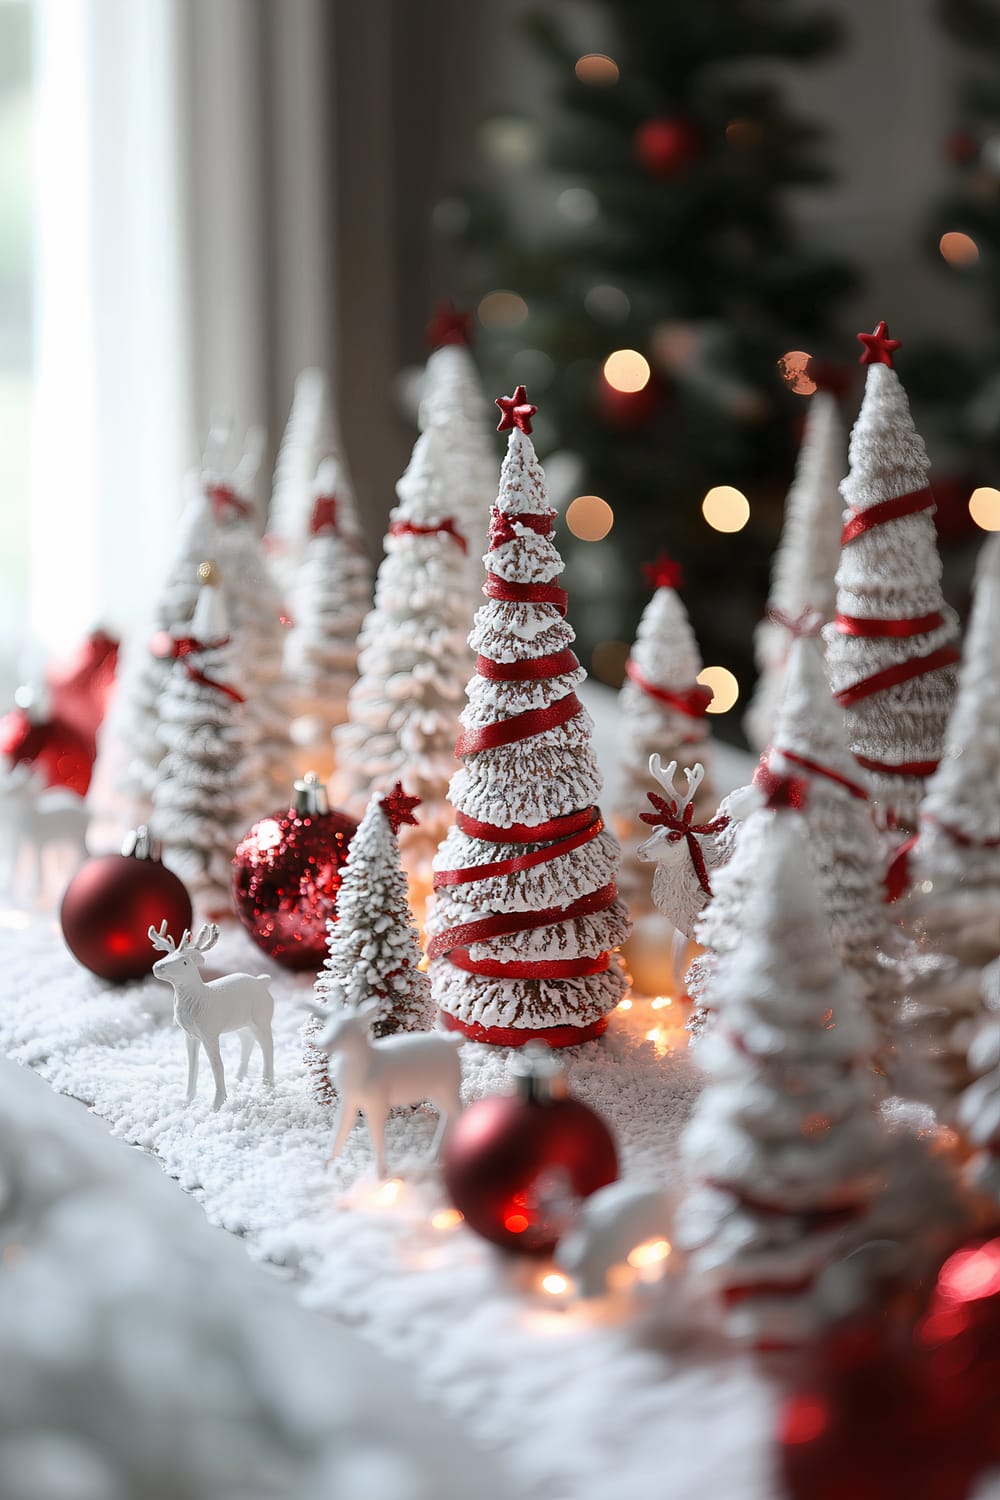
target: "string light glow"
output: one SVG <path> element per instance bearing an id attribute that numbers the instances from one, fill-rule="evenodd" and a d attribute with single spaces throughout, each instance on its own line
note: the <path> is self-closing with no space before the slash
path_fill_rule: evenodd
<path id="1" fill-rule="evenodd" d="M 552 1296 L 560 1296 L 570 1288 L 568 1278 L 559 1273 L 552 1272 L 545 1275 L 541 1281 L 541 1287 L 548 1294 Z"/>
<path id="2" fill-rule="evenodd" d="M 431 1227 L 438 1231 L 446 1231 L 454 1228 L 463 1222 L 464 1217 L 457 1209 L 451 1208 L 436 1212 L 431 1219 Z"/>
<path id="3" fill-rule="evenodd" d="M 651 1009 L 655 1010 L 665 1008 L 671 1006 L 672 1002 L 671 997 L 663 996 L 656 996 L 651 1003 Z"/>
<path id="4" fill-rule="evenodd" d="M 731 485 L 713 486 L 706 494 L 702 502 L 702 511 L 705 521 L 714 529 L 723 533 L 735 533 L 745 528 L 750 516 L 750 508 L 748 500 L 742 492 Z"/>
<path id="5" fill-rule="evenodd" d="M 578 81 L 591 86 L 611 86 L 619 80 L 620 70 L 616 62 L 607 54 L 591 53 L 580 56 L 575 65 L 575 73 Z"/>
<path id="6" fill-rule="evenodd" d="M 978 246 L 971 236 L 961 231 L 949 231 L 942 235 L 939 242 L 940 253 L 949 265 L 958 268 L 962 268 L 973 265 L 978 261 L 980 252 Z"/>
<path id="7" fill-rule="evenodd" d="M 803 350 L 791 350 L 782 355 L 777 362 L 778 373 L 795 395 L 812 395 L 817 389 L 816 381 L 808 371 L 813 355 Z"/>
<path id="8" fill-rule="evenodd" d="M 570 504 L 566 513 L 566 524 L 573 535 L 584 541 L 599 541 L 608 535 L 614 523 L 614 513 L 607 501 L 596 495 L 577 496 Z"/>
<path id="9" fill-rule="evenodd" d="M 721 666 L 707 666 L 698 674 L 697 681 L 713 690 L 713 698 L 707 709 L 707 713 L 718 714 L 730 711 L 738 701 L 740 689 L 738 681 L 732 672 Z"/>
<path id="10" fill-rule="evenodd" d="M 618 1010 L 627 1012 L 633 1008 L 633 1000 L 629 996 L 620 1001 L 617 1007 Z"/>
<path id="11" fill-rule="evenodd" d="M 969 513 L 974 523 L 983 530 L 992 532 L 1000 530 L 1000 489 L 989 487 L 979 487 L 973 491 L 968 503 Z"/>
<path id="12" fill-rule="evenodd" d="M 642 1242 L 631 1250 L 627 1257 L 628 1264 L 634 1268 L 639 1269 L 659 1264 L 671 1254 L 672 1247 L 669 1241 L 662 1239 L 656 1239 Z"/>
<path id="13" fill-rule="evenodd" d="M 639 351 L 632 349 L 621 349 L 610 354 L 604 362 L 603 371 L 604 378 L 613 389 L 624 394 L 634 394 L 645 388 L 649 381 L 651 373 L 649 363 Z"/>
<path id="14" fill-rule="evenodd" d="M 393 1206 L 397 1202 L 403 1187 L 403 1183 L 401 1179 L 389 1179 L 377 1188 L 371 1197 L 372 1204 L 381 1207 Z"/>
<path id="15" fill-rule="evenodd" d="M 499 289 L 488 293 L 481 299 L 477 307 L 477 316 L 484 327 L 494 330 L 507 331 L 515 329 L 525 322 L 528 316 L 528 308 L 524 299 L 514 291 Z"/>

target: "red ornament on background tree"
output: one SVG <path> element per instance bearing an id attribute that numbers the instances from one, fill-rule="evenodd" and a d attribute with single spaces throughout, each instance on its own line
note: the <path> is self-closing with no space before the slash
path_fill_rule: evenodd
<path id="1" fill-rule="evenodd" d="M 633 136 L 633 148 L 638 161 L 650 175 L 667 178 L 677 175 L 691 165 L 702 153 L 703 146 L 701 132 L 694 122 L 684 117 L 664 116 L 648 120 L 638 127 Z"/>
<path id="2" fill-rule="evenodd" d="M 0 756 L 5 757 L 10 767 L 23 764 L 30 765 L 47 787 L 64 788 L 84 797 L 88 789 L 92 772 L 94 753 L 93 745 L 63 718 L 50 716 L 47 710 L 37 710 L 17 707 L 0 717 Z"/>
<path id="3" fill-rule="evenodd" d="M 182 881 L 160 861 L 160 849 L 143 826 L 127 838 L 122 853 L 88 859 L 66 888 L 60 911 L 60 923 L 67 946 L 79 962 L 102 979 L 115 983 L 139 979 L 150 973 L 157 954 L 149 945 L 148 929 L 167 920 L 168 930 L 179 932 L 192 926 L 191 899 Z"/>
<path id="4" fill-rule="evenodd" d="M 446 1140 L 442 1163 L 445 1184 L 453 1202 L 475 1233 L 506 1250 L 529 1255 L 549 1255 L 572 1219 L 580 1201 L 619 1176 L 615 1140 L 602 1118 L 587 1105 L 567 1095 L 563 1071 L 544 1043 L 529 1043 L 513 1062 L 516 1092 L 483 1098 L 464 1111 Z"/>
<path id="5" fill-rule="evenodd" d="M 232 890 L 237 915 L 257 945 L 288 969 L 319 969 L 327 952 L 327 922 L 336 917 L 336 903 L 349 846 L 358 823 L 341 811 L 329 809 L 325 788 L 312 772 L 294 783 L 294 804 L 256 822 L 238 844 L 233 860 Z"/>
<path id="6" fill-rule="evenodd" d="M 96 754 L 96 735 L 104 717 L 115 676 L 118 654 L 118 641 L 102 630 L 96 630 L 86 637 L 68 658 L 48 665 L 45 678 L 54 716 L 75 730 L 91 747 L 92 754 Z"/>

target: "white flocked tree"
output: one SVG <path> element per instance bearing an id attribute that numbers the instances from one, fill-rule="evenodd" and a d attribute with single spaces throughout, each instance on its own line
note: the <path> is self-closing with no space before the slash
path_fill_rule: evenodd
<path id="1" fill-rule="evenodd" d="M 834 611 L 843 509 L 839 486 L 847 470 L 846 437 L 834 395 L 821 389 L 811 397 L 795 476 L 786 498 L 782 533 L 772 566 L 768 613 L 755 630 L 754 647 L 759 676 L 744 724 L 752 747 L 762 752 L 771 742 L 775 719 L 784 694 L 784 681 L 791 637 L 786 623 L 798 620 L 808 612 L 815 612 L 823 623 L 831 619 Z"/>
<path id="2" fill-rule="evenodd" d="M 627 983 L 616 950 L 629 934 L 629 921 L 614 884 L 621 851 L 596 807 L 602 783 L 591 743 L 592 722 L 573 691 L 586 676 L 570 646 L 575 634 L 564 618 L 567 597 L 556 581 L 564 566 L 551 537 L 553 514 L 530 436 L 533 408 L 519 386 L 512 397 L 500 398 L 501 426 L 510 436 L 491 524 L 485 603 L 477 613 L 471 644 L 478 653 L 457 751 L 465 766 L 455 774 L 449 791 L 457 819 L 435 861 L 435 901 L 428 927 L 433 993 L 447 1023 L 477 1040 L 516 1045 L 541 1036 L 555 1046 L 586 1040 L 602 1032 Z"/>
<path id="3" fill-rule="evenodd" d="M 824 630 L 833 690 L 847 712 L 851 749 L 870 775 L 878 819 L 888 829 L 914 830 L 926 780 L 939 762 L 955 687 L 957 617 L 943 599 L 926 450 L 913 422 L 906 393 L 891 363 L 898 341 L 889 338 L 883 322 L 872 335 L 859 335 L 868 367 L 864 399 L 850 439 L 850 471 L 841 488 L 848 509 L 837 581 L 836 617 Z"/>
<path id="4" fill-rule="evenodd" d="M 677 591 L 681 582 L 679 566 L 662 556 L 643 570 L 654 592 L 642 615 L 626 667 L 626 677 L 619 695 L 618 778 L 613 815 L 615 831 L 623 848 L 619 887 L 634 917 L 653 909 L 651 864 L 639 857 L 637 848 L 649 838 L 649 829 L 640 817 L 650 784 L 650 755 L 691 767 L 697 762 L 707 769 L 711 753 L 705 715 L 713 693 L 697 681 L 703 663 L 687 612 Z M 715 796 L 709 775 L 700 780 L 693 808 L 694 823 L 702 823 L 714 806 Z"/>
<path id="5" fill-rule="evenodd" d="M 313 500 L 313 485 L 319 464 L 326 457 L 335 457 L 338 465 L 338 491 L 343 506 L 353 508 L 353 492 L 334 411 L 327 374 L 318 368 L 306 368 L 296 378 L 291 407 L 276 458 L 265 536 L 265 548 L 282 592 L 290 595 L 298 565 L 307 541 Z"/>
<path id="6" fill-rule="evenodd" d="M 818 1278 L 844 1253 L 880 1187 L 880 1122 L 872 1099 L 868 1058 L 874 1035 L 852 978 L 834 951 L 801 820 L 789 811 L 766 812 L 759 836 L 757 877 L 742 913 L 739 942 L 712 975 L 712 1005 L 722 1022 L 702 1041 L 698 1058 L 708 1077 L 682 1141 L 682 1156 L 696 1185 L 682 1202 L 675 1225 L 677 1241 L 689 1252 L 691 1270 L 716 1291 L 730 1336 L 757 1349 L 795 1347 L 810 1339 L 825 1319 Z"/>

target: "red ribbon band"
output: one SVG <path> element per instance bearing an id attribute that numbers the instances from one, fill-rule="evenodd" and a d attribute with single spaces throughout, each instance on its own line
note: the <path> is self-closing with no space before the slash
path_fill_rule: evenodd
<path id="1" fill-rule="evenodd" d="M 869 801 L 869 793 L 862 785 L 848 778 L 835 770 L 809 758 L 775 745 L 772 752 L 804 769 L 825 778 L 842 787 L 858 800 Z"/>
<path id="2" fill-rule="evenodd" d="M 574 833 L 590 826 L 595 816 L 599 816 L 599 809 L 593 805 L 579 811 L 557 817 L 537 825 L 513 824 L 507 827 L 482 822 L 460 811 L 456 811 L 456 824 L 463 833 L 480 840 L 502 844 L 539 843 Z"/>
<path id="3" fill-rule="evenodd" d="M 520 1047 L 533 1040 L 541 1041 L 553 1048 L 575 1045 L 597 1038 L 607 1030 L 609 1018 L 606 1014 L 580 1028 L 569 1024 L 538 1028 L 490 1027 L 478 1022 L 469 1022 L 461 1020 L 442 1009 L 439 1014 L 442 1025 L 449 1030 L 459 1031 L 470 1040 L 496 1046 Z"/>
<path id="4" fill-rule="evenodd" d="M 874 619 L 855 617 L 837 613 L 834 618 L 835 627 L 843 634 L 861 638 L 892 638 L 901 639 L 933 631 L 944 623 L 944 617 L 938 610 L 918 617 L 890 619 Z"/>
<path id="5" fill-rule="evenodd" d="M 424 526 L 408 520 L 398 520 L 390 523 L 388 535 L 393 536 L 411 535 L 419 536 L 447 534 L 457 543 L 463 553 L 467 553 L 468 549 L 465 537 L 459 532 L 453 519 L 448 518 L 440 522 Z"/>
<path id="6" fill-rule="evenodd" d="M 244 703 L 246 698 L 229 685 L 210 678 L 187 659 L 190 655 L 207 650 L 225 646 L 229 643 L 229 637 L 207 644 L 192 637 L 174 638 L 165 630 L 156 634 L 150 644 L 151 652 L 160 659 L 182 660 L 189 679 L 220 692 L 236 703 Z"/>
<path id="7" fill-rule="evenodd" d="M 488 941 L 496 937 L 511 936 L 544 927 L 557 925 L 580 917 L 598 914 L 610 908 L 617 900 L 617 888 L 614 879 L 602 887 L 579 898 L 565 907 L 555 907 L 532 912 L 519 912 L 496 914 L 452 927 L 432 938 L 427 947 L 427 956 L 430 961 L 447 956 L 453 949 Z"/>
<path id="8" fill-rule="evenodd" d="M 701 717 L 706 713 L 714 695 L 713 689 L 699 683 L 684 691 L 672 691 L 658 687 L 644 676 L 633 660 L 629 658 L 626 664 L 626 674 L 644 693 L 678 712 L 693 718 Z"/>
<path id="9" fill-rule="evenodd" d="M 456 967 L 464 971 L 488 978 L 507 979 L 562 979 L 591 976 L 607 971 L 610 965 L 610 954 L 607 950 L 594 957 L 583 956 L 576 959 L 502 962 L 497 960 L 473 960 L 467 948 L 456 948 L 449 952 L 448 959 Z"/>
<path id="10" fill-rule="evenodd" d="M 221 483 L 207 486 L 206 493 L 212 505 L 214 519 L 218 522 L 224 519 L 227 511 L 231 511 L 242 518 L 252 515 L 252 506 L 238 495 L 231 486 Z"/>
<path id="11" fill-rule="evenodd" d="M 543 514 L 531 513 L 506 514 L 494 506 L 491 510 L 488 538 L 490 551 L 517 539 L 517 534 L 514 530 L 515 524 L 530 530 L 538 535 L 547 536 L 551 534 L 553 522 L 556 512 L 551 510 Z"/>
<path id="12" fill-rule="evenodd" d="M 545 708 L 527 711 L 464 733 L 459 738 L 455 747 L 456 758 L 512 744 L 535 736 L 561 726 L 582 712 L 582 706 L 575 694 L 571 693 Z"/>
<path id="13" fill-rule="evenodd" d="M 487 572 L 484 594 L 489 598 L 504 602 L 543 604 L 552 605 L 562 615 L 566 614 L 568 598 L 566 591 L 557 585 L 549 584 L 528 584 L 513 582 L 502 578 L 492 572 Z"/>
<path id="14" fill-rule="evenodd" d="M 933 814 L 925 812 L 921 814 L 922 821 L 931 823 L 947 835 L 957 846 L 965 848 L 993 848 L 1000 847 L 1000 837 L 981 838 L 967 834 L 962 830 L 944 821 Z"/>
<path id="15" fill-rule="evenodd" d="M 842 531 L 841 546 L 845 545 L 879 525 L 927 510 L 934 506 L 934 498 L 929 488 L 887 499 L 860 512 L 851 511 Z"/>
<path id="16" fill-rule="evenodd" d="M 576 671 L 580 666 L 579 660 L 571 649 L 567 648 L 561 652 L 537 658 L 507 663 L 500 663 L 482 655 L 477 656 L 476 669 L 478 675 L 492 681 L 527 681 L 547 679 Z"/>
<path id="17" fill-rule="evenodd" d="M 433 879 L 433 889 L 438 889 L 522 872 L 573 851 L 585 845 L 603 831 L 604 821 L 596 807 L 592 809 L 594 816 L 592 822 L 584 828 L 533 852 L 490 863 L 435 872 Z"/>
<path id="18" fill-rule="evenodd" d="M 834 694 L 835 699 L 842 707 L 847 708 L 874 694 L 899 685 L 922 675 L 956 664 L 960 659 L 960 653 L 954 645 L 945 645 L 926 655 L 914 657 L 906 661 L 894 664 Z"/>
<path id="19" fill-rule="evenodd" d="M 939 763 L 937 759 L 931 760 L 897 763 L 882 762 L 856 753 L 855 758 L 859 765 L 872 772 L 884 775 L 897 775 L 918 778 L 926 778 L 933 774 Z"/>
<path id="20" fill-rule="evenodd" d="M 786 809 L 800 811 L 806 806 L 808 795 L 808 786 L 804 778 L 782 775 L 774 771 L 766 761 L 762 760 L 758 765 L 752 778 L 752 783 L 764 793 L 766 799 L 765 806 L 771 810 Z"/>

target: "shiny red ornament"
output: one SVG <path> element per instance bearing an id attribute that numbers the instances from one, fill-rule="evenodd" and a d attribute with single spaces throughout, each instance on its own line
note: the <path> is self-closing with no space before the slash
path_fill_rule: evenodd
<path id="1" fill-rule="evenodd" d="M 319 970 L 327 951 L 327 921 L 336 919 L 336 903 L 350 843 L 358 823 L 341 811 L 328 809 L 325 790 L 312 773 L 294 784 L 294 804 L 257 821 L 238 844 L 232 863 L 232 887 L 237 916 L 259 947 L 285 967 L 295 970 Z"/>
<path id="2" fill-rule="evenodd" d="M 495 403 L 502 415 L 496 430 L 500 432 L 510 431 L 516 428 L 529 436 L 532 431 L 531 418 L 537 413 L 538 407 L 527 402 L 526 389 L 523 385 L 518 385 L 512 396 L 496 398 Z"/>
<path id="3" fill-rule="evenodd" d="M 633 147 L 636 157 L 647 172 L 654 176 L 669 177 L 679 174 L 693 163 L 702 152 L 702 135 L 695 123 L 683 117 L 664 116 L 651 119 L 639 126 L 633 137 Z"/>
<path id="4" fill-rule="evenodd" d="M 887 323 L 882 319 L 871 334 L 858 333 L 856 337 L 864 347 L 859 359 L 859 364 L 866 365 L 881 363 L 893 368 L 893 355 L 901 346 L 901 341 L 889 337 Z"/>
<path id="5" fill-rule="evenodd" d="M 469 346 L 472 341 L 472 316 L 470 312 L 457 309 L 451 301 L 442 301 L 437 307 L 434 314 L 425 331 L 425 340 L 430 349 L 436 349 L 449 345 Z"/>
<path id="6" fill-rule="evenodd" d="M 507 1251 L 530 1255 L 549 1255 L 573 1218 L 581 1200 L 618 1178 L 618 1161 L 615 1140 L 603 1119 L 589 1106 L 566 1095 L 563 1074 L 545 1044 L 533 1043 L 518 1057 L 517 1093 L 486 1097 L 464 1110 L 446 1141 L 442 1159 L 444 1181 L 452 1202 L 473 1231 Z"/>
<path id="7" fill-rule="evenodd" d="M 160 861 L 158 849 L 143 827 L 126 842 L 127 852 L 89 859 L 70 881 L 62 900 L 60 920 L 64 940 L 76 959 L 97 976 L 115 984 L 141 978 L 149 973 L 157 956 L 148 939 L 148 928 L 167 921 L 169 931 L 178 934 L 192 925 L 192 901 L 182 881 Z"/>

